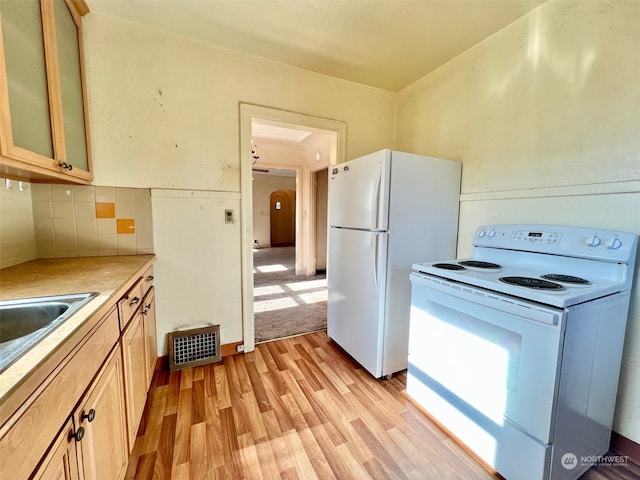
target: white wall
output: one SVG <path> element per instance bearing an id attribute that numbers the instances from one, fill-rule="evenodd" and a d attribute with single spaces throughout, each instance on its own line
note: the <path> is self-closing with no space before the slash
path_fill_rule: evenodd
<path id="1" fill-rule="evenodd" d="M 349 134 L 347 145 L 348 157 L 355 157 L 393 144 L 396 93 L 360 85 L 197 42 L 90 12 L 85 19 L 85 42 L 95 181 L 99 185 L 231 191 L 239 191 L 239 101 L 348 122 Z"/>
<path id="2" fill-rule="evenodd" d="M 228 205 L 235 205 L 238 216 L 242 194 L 240 184 L 240 103 L 244 102 L 345 122 L 348 126 L 347 152 L 350 158 L 393 145 L 394 137 L 396 93 L 340 80 L 198 42 L 90 12 L 86 18 L 84 32 L 95 185 L 152 188 L 155 247 L 159 354 L 165 354 L 165 334 L 174 328 L 190 326 L 223 306 L 215 317 L 221 326 L 222 344 L 240 341 L 247 335 L 242 330 L 242 308 L 241 264 L 237 253 L 243 239 L 241 229 L 218 224 Z M 179 190 L 179 200 L 155 196 L 156 190 Z M 208 195 L 214 195 L 216 201 L 201 201 Z"/>
<path id="3" fill-rule="evenodd" d="M 477 225 L 488 223 L 543 223 L 591 226 L 640 232 L 640 61 L 640 2 L 611 2 L 551 1 L 400 92 L 398 98 L 397 149 L 462 160 L 463 168 L 458 256 L 469 256 L 472 236 Z M 640 289 L 637 272 L 628 326 L 614 430 L 640 443 Z"/>
<path id="4" fill-rule="evenodd" d="M 296 177 L 268 175 L 253 174 L 253 223 L 254 239 L 257 239 L 261 246 L 270 246 L 270 194 L 278 190 L 291 190 L 296 191 Z"/>

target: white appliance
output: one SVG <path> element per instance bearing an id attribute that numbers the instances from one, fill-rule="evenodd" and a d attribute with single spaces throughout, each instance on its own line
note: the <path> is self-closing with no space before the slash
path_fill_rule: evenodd
<path id="1" fill-rule="evenodd" d="M 407 367 L 410 293 L 411 287 L 408 277 L 413 262 L 423 259 L 434 259 L 454 254 L 456 243 L 461 163 L 389 150 L 382 150 L 339 165 L 332 168 L 329 183 L 328 306 L 328 335 L 375 377 L 386 377 Z"/>
<path id="2" fill-rule="evenodd" d="M 446 429 L 470 448 L 476 455 L 506 478 L 519 480 L 576 479 L 587 470 L 598 456 L 608 452 L 637 246 L 637 234 L 588 228 L 538 225 L 496 225 L 479 227 L 475 235 L 473 257 L 468 259 L 414 264 L 412 276 L 412 298 L 407 393 Z"/>

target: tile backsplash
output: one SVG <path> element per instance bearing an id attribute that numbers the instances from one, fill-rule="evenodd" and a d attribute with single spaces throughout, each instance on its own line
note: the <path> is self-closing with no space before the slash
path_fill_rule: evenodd
<path id="1" fill-rule="evenodd" d="M 7 181 L 2 177 L 0 185 L 0 269 L 29 261 L 37 258 L 36 241 L 35 237 L 30 186 L 28 183 L 11 180 Z"/>
<path id="2" fill-rule="evenodd" d="M 34 184 L 0 178 L 0 268 L 5 268 L 39 258 L 144 254 L 153 252 L 153 235 L 150 189 L 92 186 L 79 186 L 52 184 Z"/>
<path id="3" fill-rule="evenodd" d="M 150 189 L 112 187 L 47 184 L 31 184 L 31 195 L 33 211 L 33 219 L 38 258 L 48 258 L 144 254 L 153 252 L 153 237 Z"/>

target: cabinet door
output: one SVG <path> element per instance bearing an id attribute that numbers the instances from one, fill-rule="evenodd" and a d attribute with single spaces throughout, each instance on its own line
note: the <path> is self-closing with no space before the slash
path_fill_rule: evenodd
<path id="1" fill-rule="evenodd" d="M 81 11 L 80 2 L 45 0 L 4 1 L 0 1 L 0 174 L 16 178 L 39 181 L 56 179 L 67 182 L 88 183 L 93 179 L 90 170 L 90 150 L 82 55 L 81 15 L 89 11 Z"/>
<path id="2" fill-rule="evenodd" d="M 80 25 L 80 19 L 74 16 L 66 2 L 62 1 L 54 1 L 53 5 L 59 74 L 59 79 L 66 162 L 72 165 L 74 169 L 89 171 L 89 160 L 85 104 L 84 97 L 82 65 L 81 57 L 82 49 L 80 42 L 81 37 L 79 33 Z"/>
<path id="3" fill-rule="evenodd" d="M 147 375 L 146 340 L 144 330 L 143 316 L 139 310 L 126 328 L 122 336 L 122 351 L 124 367 L 124 378 L 126 398 L 127 428 L 129 443 L 129 454 L 132 450 L 135 440 L 137 431 L 145 405 L 147 389 Z"/>
<path id="4" fill-rule="evenodd" d="M 155 368 L 157 357 L 156 317 L 155 310 L 155 290 L 152 286 L 143 300 L 142 315 L 143 315 L 144 329 L 146 341 L 147 371 L 147 389 L 151 382 Z"/>
<path id="5" fill-rule="evenodd" d="M 2 95 L 3 113 L 3 133 L 3 154 L 25 158 L 45 166 L 53 166 L 54 150 L 45 51 L 42 14 L 39 0 L 26 0 L 18 2 L 0 2 L 1 25 L 1 41 L 0 64 L 4 63 L 4 71 L 0 72 L 0 83 L 3 87 Z"/>
<path id="6" fill-rule="evenodd" d="M 73 423 L 71 418 L 69 418 L 61 432 L 57 436 L 49 453 L 45 458 L 40 467 L 33 476 L 33 480 L 79 480 L 77 457 L 76 442 L 71 436 L 74 432 Z"/>
<path id="7" fill-rule="evenodd" d="M 115 348 L 93 384 L 87 395 L 74 415 L 75 423 L 84 429 L 84 436 L 78 443 L 80 464 L 85 479 L 100 480 L 120 480 L 125 476 L 128 457 L 124 397 L 122 362 L 119 349 Z"/>

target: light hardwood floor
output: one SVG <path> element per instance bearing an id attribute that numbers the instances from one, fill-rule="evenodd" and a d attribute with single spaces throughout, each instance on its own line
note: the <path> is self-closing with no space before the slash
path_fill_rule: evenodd
<path id="1" fill-rule="evenodd" d="M 332 343 L 323 331 L 312 334 L 259 344 L 254 352 L 225 358 L 219 363 L 171 373 L 156 372 L 127 472 L 127 479 L 301 479 L 455 479 L 466 480 L 499 478 L 486 470 L 430 421 L 405 395 L 405 374 L 399 374 L 387 381 L 375 380 Z M 640 478 L 632 470 L 613 468 L 592 471 L 584 476 L 584 480 Z"/>

